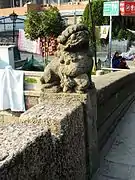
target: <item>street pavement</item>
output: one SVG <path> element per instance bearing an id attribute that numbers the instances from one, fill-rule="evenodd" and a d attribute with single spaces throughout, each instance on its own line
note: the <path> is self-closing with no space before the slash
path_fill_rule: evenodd
<path id="1" fill-rule="evenodd" d="M 134 101 L 125 115 L 117 126 L 114 132 L 103 149 L 101 153 L 100 169 L 98 171 L 92 180 L 135 180 L 135 101 Z"/>

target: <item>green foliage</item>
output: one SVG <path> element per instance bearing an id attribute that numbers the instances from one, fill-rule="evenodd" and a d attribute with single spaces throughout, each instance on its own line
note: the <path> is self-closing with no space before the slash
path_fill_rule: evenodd
<path id="1" fill-rule="evenodd" d="M 113 39 L 124 40 L 131 40 L 129 41 L 133 40 L 134 42 L 135 38 L 135 35 L 127 30 L 128 29 L 134 29 L 134 27 L 130 21 L 127 23 L 126 23 L 122 20 L 126 17 L 119 16 L 117 17 L 113 17 L 113 22 L 112 31 L 112 35 Z"/>
<path id="2" fill-rule="evenodd" d="M 135 41 L 135 34 L 134 34 L 131 32 L 127 31 L 127 39 L 131 41 Z"/>
<path id="3" fill-rule="evenodd" d="M 57 7 L 50 7 L 49 9 L 44 11 L 41 13 L 42 19 L 42 24 L 41 28 L 44 35 L 44 37 L 48 37 L 52 36 L 56 37 L 63 31 L 64 27 L 64 23 L 62 18 Z"/>
<path id="4" fill-rule="evenodd" d="M 30 83 L 37 83 L 37 80 L 35 78 L 25 77 L 25 82 Z"/>
<path id="5" fill-rule="evenodd" d="M 52 7 L 52 6 L 47 9 L 39 13 L 40 12 L 33 11 L 28 13 L 25 22 L 25 29 L 26 37 L 32 40 L 34 40 L 40 37 L 41 38 L 53 36 L 56 37 L 62 32 L 65 27 L 64 21 L 63 20 L 61 16 L 57 7 Z"/>
<path id="6" fill-rule="evenodd" d="M 92 41 L 93 37 L 92 28 L 92 23 L 91 19 L 92 17 L 94 26 L 99 26 L 106 24 L 108 24 L 109 20 L 109 18 L 108 17 L 104 17 L 103 14 L 103 4 L 104 0 L 93 0 L 90 5 L 91 7 L 91 13 L 89 13 L 89 4 L 86 5 L 82 18 L 81 23 L 85 24 L 88 28 L 90 33 L 90 41 L 91 39 L 90 45 L 93 50 L 94 50 L 95 44 L 93 39 Z M 99 33 L 100 32 L 97 27 L 95 27 L 96 44 L 96 45 L 100 45 L 101 44 L 100 40 Z"/>
<path id="7" fill-rule="evenodd" d="M 89 15 L 89 4 L 87 4 L 83 13 L 82 19 L 82 23 L 84 23 L 90 30 L 91 26 L 91 23 Z"/>
<path id="8" fill-rule="evenodd" d="M 36 11 L 32 11 L 28 13 L 26 17 L 26 20 L 24 21 L 25 29 L 25 33 L 27 38 L 33 40 L 38 39 L 38 37 L 41 37 L 42 33 L 40 30 L 40 25 L 42 21 L 41 20 L 41 14 L 40 14 Z"/>
<path id="9" fill-rule="evenodd" d="M 122 18 L 125 18 L 120 16 L 119 16 L 117 17 L 113 17 L 112 35 L 113 39 L 124 40 L 135 40 L 135 35 L 132 33 L 126 30 L 128 28 L 134 29 L 135 28 L 131 26 L 133 25 L 128 23 L 127 26 L 124 24 L 122 24 Z M 93 21 L 95 25 L 95 26 L 99 26 L 107 24 L 109 25 L 109 17 L 104 17 L 103 14 L 103 6 L 104 0 L 94 0 L 91 2 L 91 6 Z M 81 22 L 87 26 L 91 34 L 91 38 L 92 36 L 92 27 L 91 18 L 89 12 L 89 4 L 87 4 L 84 11 Z M 99 43 L 96 39 L 97 42 L 96 43 L 100 44 L 100 40 Z M 98 40 L 97 36 L 96 34 L 96 37 Z"/>
<path id="10" fill-rule="evenodd" d="M 105 1 L 101 0 L 94 0 L 92 3 L 92 13 L 95 24 L 98 26 L 105 24 L 105 21 L 106 23 L 108 18 L 103 16 L 103 2 Z"/>
<path id="11" fill-rule="evenodd" d="M 118 33 L 117 39 L 120 40 L 128 39 L 127 38 L 127 31 L 123 29 L 120 29 Z"/>
<path id="12" fill-rule="evenodd" d="M 127 30 L 125 29 L 120 29 L 118 32 L 117 39 L 120 40 L 127 40 L 134 41 L 135 39 L 135 35 Z"/>
<path id="13" fill-rule="evenodd" d="M 109 19 L 107 18 L 109 17 L 104 17 L 103 14 L 103 2 L 105 1 L 101 0 L 94 0 L 93 2 L 92 0 L 91 7 L 92 11 L 93 21 L 95 25 L 96 26 L 100 26 L 104 24 L 107 24 Z M 87 4 L 84 11 L 82 18 L 82 23 L 84 23 L 89 29 L 91 33 L 92 22 L 91 24 L 91 19 L 89 13 L 89 4 Z"/>

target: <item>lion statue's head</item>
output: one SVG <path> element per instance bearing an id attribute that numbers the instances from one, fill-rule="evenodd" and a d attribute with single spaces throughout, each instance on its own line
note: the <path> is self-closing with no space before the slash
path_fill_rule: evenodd
<path id="1" fill-rule="evenodd" d="M 58 56 L 60 60 L 60 68 L 63 73 L 64 74 L 71 77 L 75 77 L 81 74 L 87 73 L 90 69 L 92 66 L 92 64 L 93 62 L 91 53 L 89 49 L 89 39 L 90 37 L 88 29 L 85 25 L 81 24 L 75 24 L 77 25 L 73 25 L 66 28 L 58 38 L 59 45 L 58 48 Z"/>

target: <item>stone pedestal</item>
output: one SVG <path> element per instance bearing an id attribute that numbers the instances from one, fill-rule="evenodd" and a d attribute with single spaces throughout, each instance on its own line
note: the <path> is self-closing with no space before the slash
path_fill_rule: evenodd
<path id="1" fill-rule="evenodd" d="M 83 108 L 83 113 L 84 119 L 80 121 L 83 121 L 84 129 L 85 137 L 84 135 L 85 141 L 85 148 L 86 162 L 87 169 L 86 167 L 88 178 L 88 180 L 95 171 L 96 171 L 99 166 L 99 150 L 98 146 L 97 127 L 96 125 L 97 121 L 97 104 L 96 89 L 94 88 L 87 92 L 87 94 L 65 94 L 61 93 L 55 94 L 57 93 L 51 94 L 45 93 L 41 93 L 40 98 L 40 102 L 45 104 L 49 101 L 52 101 L 52 103 L 65 104 L 71 104 L 74 102 L 79 102 L 82 104 Z"/>

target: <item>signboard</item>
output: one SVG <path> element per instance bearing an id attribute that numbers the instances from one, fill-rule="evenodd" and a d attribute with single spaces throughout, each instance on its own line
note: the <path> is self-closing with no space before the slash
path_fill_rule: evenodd
<path id="1" fill-rule="evenodd" d="M 121 1 L 120 4 L 120 14 L 123 16 L 133 16 L 134 15 L 135 17 L 135 2 L 134 1 L 130 2 L 132 1 Z"/>
<path id="2" fill-rule="evenodd" d="M 111 1 L 109 2 L 104 2 L 103 11 L 103 16 L 110 16 L 110 26 L 105 28 L 102 28 L 101 31 L 102 31 L 101 36 L 102 38 L 106 38 L 109 30 L 109 42 L 108 55 L 108 59 L 110 62 L 111 68 L 112 66 L 111 52 L 112 42 L 112 16 L 119 16 L 119 1 Z"/>
<path id="3" fill-rule="evenodd" d="M 103 25 L 102 27 L 101 25 L 100 34 L 100 38 L 102 39 L 106 39 L 108 35 L 110 26 L 108 25 Z"/>
<path id="4" fill-rule="evenodd" d="M 112 1 L 108 2 L 104 2 L 103 11 L 103 16 L 119 16 L 119 1 Z"/>
<path id="5" fill-rule="evenodd" d="M 108 37 L 110 26 L 108 25 L 104 25 L 100 26 L 95 26 L 95 32 L 97 41 L 99 41 L 101 39 L 106 39 Z"/>

